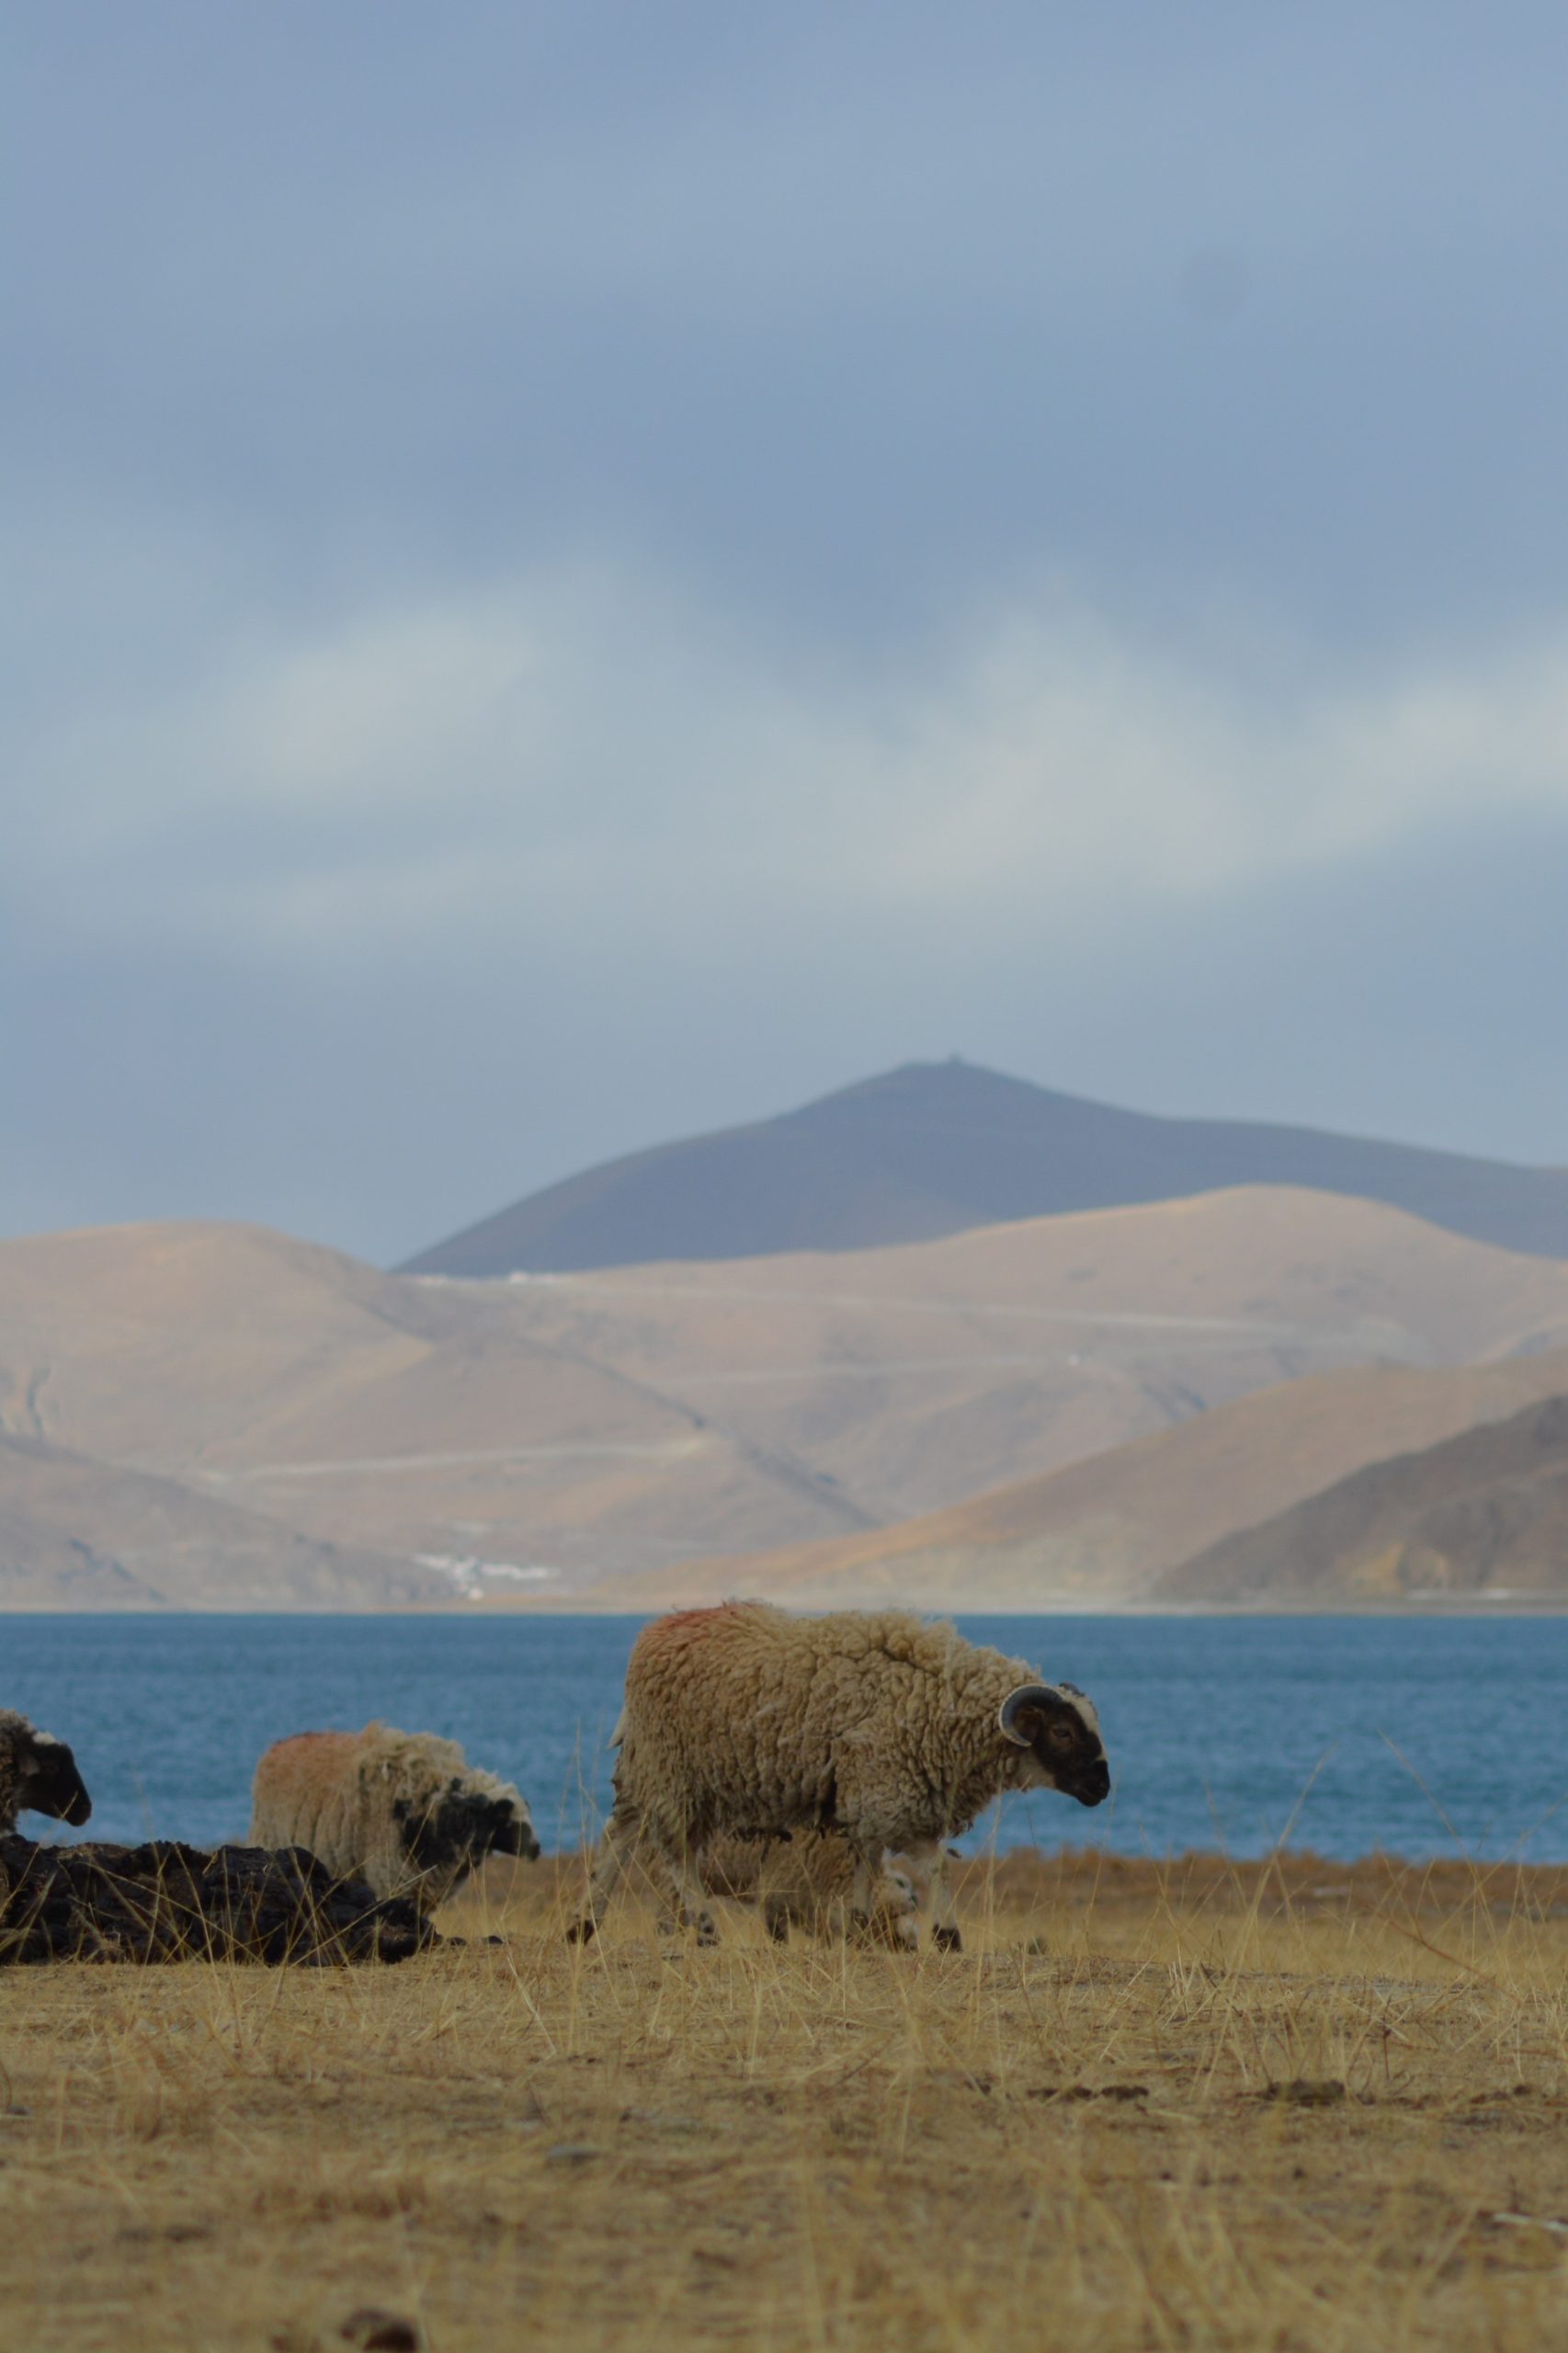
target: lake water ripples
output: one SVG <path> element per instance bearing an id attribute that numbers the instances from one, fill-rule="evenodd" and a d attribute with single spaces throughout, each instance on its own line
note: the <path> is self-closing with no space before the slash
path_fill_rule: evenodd
<path id="1" fill-rule="evenodd" d="M 1082 1685 L 1099 1706 L 1116 1783 L 1114 1800 L 1093 1813 L 1043 1793 L 1010 1801 L 962 1843 L 1098 1846 L 1132 1855 L 1219 1847 L 1244 1857 L 1283 1840 L 1347 1860 L 1379 1848 L 1413 1857 L 1462 1853 L 1549 1862 L 1568 1861 L 1568 1732 L 1562 1705 L 1568 1620 L 1073 1617 L 959 1618 L 961 1631 Z M 526 1792 L 546 1847 L 572 1847 L 595 1831 L 609 1802 L 609 1747 L 635 1619 L 518 1617 L 0 1617 L 0 1700 L 72 1742 L 96 1804 L 87 1836 L 133 1841 L 158 1835 L 206 1844 L 244 1836 L 254 1762 L 271 1740 L 300 1729 L 356 1727 L 373 1718 L 449 1735 Z"/>

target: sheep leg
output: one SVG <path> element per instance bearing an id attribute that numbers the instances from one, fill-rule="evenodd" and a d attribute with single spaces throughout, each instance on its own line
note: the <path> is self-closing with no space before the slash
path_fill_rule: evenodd
<path id="1" fill-rule="evenodd" d="M 866 1938 L 872 1934 L 878 1890 L 881 1882 L 885 1849 L 881 1844 L 868 1846 L 856 1842 L 853 1847 L 855 1864 L 849 1907 L 849 1924 L 851 1934 Z"/>
<path id="2" fill-rule="evenodd" d="M 682 1851 L 678 1862 L 665 1860 L 676 1900 L 676 1912 L 680 1927 L 686 1928 L 695 1927 L 699 1946 L 714 1946 L 719 1942 L 715 1922 L 707 1905 L 706 1893 L 698 1866 L 698 1857 L 688 1847 Z"/>
<path id="3" fill-rule="evenodd" d="M 570 1942 L 587 1942 L 597 1932 L 598 1915 L 623 1878 L 638 1842 L 640 1825 L 635 1817 L 614 1811 L 602 1837 L 583 1910 L 566 1932 Z"/>
<path id="4" fill-rule="evenodd" d="M 961 1950 L 961 1938 L 948 1872 L 949 1855 L 945 1842 L 938 1840 L 910 1847 L 907 1850 L 916 1890 L 917 1917 L 930 1918 L 932 1944 L 939 1950 Z"/>

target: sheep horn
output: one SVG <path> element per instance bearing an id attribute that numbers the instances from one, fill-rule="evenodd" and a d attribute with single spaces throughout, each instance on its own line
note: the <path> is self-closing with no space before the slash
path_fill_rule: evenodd
<path id="1" fill-rule="evenodd" d="M 1027 1747 L 1031 1745 L 1029 1735 L 1017 1729 L 1017 1719 L 1025 1709 L 1037 1709 L 1061 1703 L 1061 1694 L 1056 1688 L 1040 1684 L 1030 1684 L 1016 1688 L 1006 1698 L 998 1711 L 997 1723 L 1002 1735 L 1017 1745 Z"/>

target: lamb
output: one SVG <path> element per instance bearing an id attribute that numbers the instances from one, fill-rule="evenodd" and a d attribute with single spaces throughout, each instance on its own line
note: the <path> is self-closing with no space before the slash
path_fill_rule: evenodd
<path id="1" fill-rule="evenodd" d="M 15 1832 L 18 1813 L 30 1810 L 79 1827 L 91 1818 L 91 1800 L 79 1774 L 72 1749 L 67 1744 L 34 1727 L 23 1715 L 0 1709 L 0 1836 Z"/>
<path id="2" fill-rule="evenodd" d="M 275 1743 L 262 1756 L 255 1777 L 250 1844 L 274 1849 L 303 1846 L 339 1877 L 365 1880 L 379 1898 L 411 1895 L 424 1913 L 434 1912 L 464 1876 L 493 1851 L 532 1859 L 540 1852 L 527 1805 L 517 1789 L 468 1764 L 459 1745 L 428 1733 L 410 1733 L 373 1722 L 358 1733 L 305 1733 Z"/>
<path id="3" fill-rule="evenodd" d="M 818 1933 L 843 1933 L 849 1924 L 855 1860 L 845 1839 L 830 1832 L 812 1832 L 773 1841 L 722 1836 L 700 1857 L 699 1871 L 706 1893 L 758 1903 L 769 1936 L 783 1942 L 795 1926 Z M 881 1939 L 912 1948 L 917 1940 L 919 1910 L 926 1890 L 907 1857 L 886 1857 L 873 1891 L 872 1928 Z"/>
<path id="4" fill-rule="evenodd" d="M 906 1855 L 923 1890 L 917 1908 L 939 1946 L 955 1950 L 961 1943 L 946 1880 L 946 1840 L 968 1828 L 990 1800 L 1008 1790 L 1051 1787 L 1091 1807 L 1109 1794 L 1109 1773 L 1095 1709 L 1076 1686 L 1046 1684 L 1028 1665 L 964 1642 L 952 1627 L 893 1610 L 793 1618 L 767 1603 L 733 1601 L 658 1619 L 638 1634 L 629 1664 L 612 1810 L 584 1909 L 569 1933 L 577 1941 L 593 1936 L 601 1908 L 634 1859 L 649 1866 L 681 1925 L 696 1925 L 699 1943 L 717 1941 L 700 1878 L 700 1856 L 720 1835 L 771 1838 L 801 1830 L 836 1831 L 853 1854 L 852 1917 L 869 1923 L 876 1876 L 890 1851 Z"/>

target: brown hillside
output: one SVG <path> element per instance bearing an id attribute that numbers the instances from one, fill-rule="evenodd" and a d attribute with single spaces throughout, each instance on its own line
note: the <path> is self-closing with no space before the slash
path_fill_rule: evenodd
<path id="1" fill-rule="evenodd" d="M 1465 1431 L 1437 1445 L 1370 1465 L 1284 1513 L 1228 1537 L 1160 1578 L 1153 1590 L 1157 1599 L 1336 1603 L 1469 1594 L 1510 1598 L 1568 1594 L 1568 1393 L 1548 1396 L 1501 1423 Z"/>
<path id="2" fill-rule="evenodd" d="M 653 1608 L 744 1591 L 812 1607 L 849 1606 L 894 1598 L 934 1608 L 1024 1608 L 1124 1600 L 1201 1548 L 1313 1494 L 1358 1467 L 1514 1414 L 1523 1403 L 1568 1388 L 1568 1350 L 1485 1367 L 1426 1370 L 1373 1366 L 1308 1377 L 1224 1405 L 1174 1427 L 944 1510 L 851 1537 L 737 1558 L 698 1560 L 673 1570 L 615 1582 L 595 1596 L 606 1606 Z"/>
<path id="3" fill-rule="evenodd" d="M 88 1461 L 35 1438 L 0 1438 L 0 1609 L 231 1607 L 345 1609 L 425 1604 L 449 1597 L 451 1580 L 408 1562 L 322 1542 L 191 1491 L 172 1481 Z"/>
<path id="4" fill-rule="evenodd" d="M 0 1428 L 108 1465 L 165 1478 L 317 1541 L 402 1559 L 473 1557 L 514 1572 L 552 1568 L 564 1593 L 600 1574 L 650 1571 L 689 1558 L 855 1535 L 1161 1431 L 1278 1382 L 1369 1360 L 1430 1367 L 1568 1343 L 1568 1267 L 1463 1241 L 1390 1209 L 1333 1197 L 1262 1188 L 1165 1205 L 1032 1221 L 904 1248 L 473 1284 L 390 1277 L 334 1253 L 253 1229 L 180 1224 L 68 1234 L 0 1245 Z"/>

